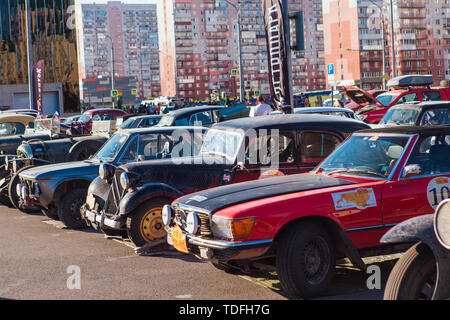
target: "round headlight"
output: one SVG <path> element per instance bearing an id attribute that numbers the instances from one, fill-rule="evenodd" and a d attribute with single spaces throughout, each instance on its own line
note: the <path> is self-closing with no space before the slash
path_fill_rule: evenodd
<path id="1" fill-rule="evenodd" d="M 99 177 L 104 180 L 108 179 L 106 177 L 106 168 L 105 164 L 101 164 L 99 167 Z"/>
<path id="2" fill-rule="evenodd" d="M 164 205 L 162 209 L 162 220 L 164 224 L 165 225 L 169 225 L 170 222 L 172 218 L 172 209 L 170 205 Z"/>
<path id="3" fill-rule="evenodd" d="M 130 186 L 130 180 L 127 173 L 125 172 L 123 172 L 120 177 L 120 183 L 122 188 L 124 189 L 128 189 Z"/>
<path id="4" fill-rule="evenodd" d="M 110 164 L 104 163 L 99 166 L 99 174 L 100 178 L 106 181 L 108 181 L 113 176 L 115 171 L 115 167 Z"/>
<path id="5" fill-rule="evenodd" d="M 434 227 L 436 236 L 439 241 L 445 248 L 450 249 L 450 198 L 441 202 L 437 208 L 434 218 Z"/>
<path id="6" fill-rule="evenodd" d="M 193 212 L 189 212 L 186 218 L 186 230 L 188 233 L 195 234 L 198 230 L 199 225 L 198 218 L 197 214 L 196 214 Z"/>

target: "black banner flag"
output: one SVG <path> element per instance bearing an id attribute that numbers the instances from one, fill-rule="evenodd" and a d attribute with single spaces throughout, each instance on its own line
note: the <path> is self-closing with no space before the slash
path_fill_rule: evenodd
<path id="1" fill-rule="evenodd" d="M 267 45 L 268 61 L 269 80 L 272 98 L 273 103 L 279 106 L 282 97 L 286 100 L 288 104 L 291 103 L 290 96 L 291 96 L 289 82 L 288 55 L 286 43 L 286 39 L 282 6 L 280 0 L 264 0 L 264 21 Z"/>
<path id="2" fill-rule="evenodd" d="M 39 60 L 36 64 L 33 69 L 33 107 L 37 110 L 39 115 L 42 115 L 42 99 L 43 95 L 44 75 L 45 64 L 44 60 Z"/>

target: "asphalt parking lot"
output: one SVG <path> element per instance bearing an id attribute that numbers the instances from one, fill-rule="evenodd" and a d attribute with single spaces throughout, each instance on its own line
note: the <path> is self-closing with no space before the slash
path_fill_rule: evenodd
<path id="1" fill-rule="evenodd" d="M 130 244 L 123 241 L 105 239 L 103 234 L 91 229 L 75 230 L 63 229 L 60 224 L 40 214 L 26 214 L 1 205 L 0 210 L 0 299 L 163 299 L 226 300 L 230 299 L 251 300 L 281 300 L 290 298 L 283 294 L 275 273 L 265 272 L 246 274 L 227 274 L 194 257 L 169 250 L 159 252 L 144 256 L 138 256 Z M 368 290 L 366 282 L 369 275 L 348 265 L 339 265 L 336 270 L 336 276 L 332 286 L 324 295 L 315 299 L 366 299 L 375 300 L 382 299 L 383 289 Z M 380 265 L 382 272 L 381 278 L 383 287 L 396 256 L 373 259 L 369 263 Z M 75 272 L 73 268 L 79 271 L 79 288 L 69 288 Z"/>

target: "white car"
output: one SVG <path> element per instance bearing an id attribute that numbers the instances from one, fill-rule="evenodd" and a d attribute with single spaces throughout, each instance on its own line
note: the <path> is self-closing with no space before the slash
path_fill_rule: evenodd
<path id="1" fill-rule="evenodd" d="M 361 120 L 355 113 L 353 110 L 345 108 L 329 107 L 306 107 L 302 108 L 294 108 L 294 113 L 297 114 L 305 114 L 307 113 L 322 114 L 340 116 L 358 120 Z M 273 111 L 271 115 L 276 114 L 280 114 L 283 112 L 279 111 Z"/>

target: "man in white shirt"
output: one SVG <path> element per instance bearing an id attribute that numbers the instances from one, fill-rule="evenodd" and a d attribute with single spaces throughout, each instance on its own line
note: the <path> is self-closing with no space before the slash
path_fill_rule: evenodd
<path id="1" fill-rule="evenodd" d="M 252 108 L 250 116 L 259 116 L 268 115 L 271 113 L 272 109 L 270 105 L 264 103 L 264 99 L 262 95 L 259 95 L 257 99 L 257 104 L 256 106 Z"/>

